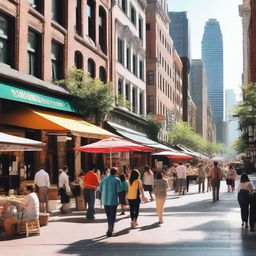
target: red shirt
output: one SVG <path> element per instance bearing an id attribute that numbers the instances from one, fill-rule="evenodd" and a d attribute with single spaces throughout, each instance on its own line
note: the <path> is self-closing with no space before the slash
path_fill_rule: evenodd
<path id="1" fill-rule="evenodd" d="M 93 172 L 95 171 L 90 171 L 86 173 L 83 178 L 84 188 L 95 190 L 97 189 L 97 187 L 100 183 L 100 181 L 96 173 Z"/>

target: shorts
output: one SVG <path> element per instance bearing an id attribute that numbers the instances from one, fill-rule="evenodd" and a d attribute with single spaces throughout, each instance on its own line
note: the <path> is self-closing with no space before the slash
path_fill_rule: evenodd
<path id="1" fill-rule="evenodd" d="M 177 182 L 177 187 L 186 187 L 186 179 L 179 179 L 178 177 Z"/>
<path id="2" fill-rule="evenodd" d="M 122 191 L 118 193 L 119 203 L 119 204 L 123 205 L 127 205 L 126 198 L 126 191 Z"/>
<path id="3" fill-rule="evenodd" d="M 68 196 L 64 188 L 60 188 L 59 191 L 61 199 L 61 203 L 63 204 L 71 202 L 70 201 L 70 196 Z"/>
<path id="4" fill-rule="evenodd" d="M 147 191 L 152 192 L 153 190 L 152 185 L 143 185 L 144 192 L 145 191 Z"/>
<path id="5" fill-rule="evenodd" d="M 41 187 L 39 187 L 38 198 L 39 196 L 39 202 L 47 202 L 48 198 L 48 194 L 49 188 L 45 186 Z"/>

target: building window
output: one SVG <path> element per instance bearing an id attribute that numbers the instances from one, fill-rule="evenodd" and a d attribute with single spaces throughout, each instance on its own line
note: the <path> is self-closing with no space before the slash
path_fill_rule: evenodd
<path id="1" fill-rule="evenodd" d="M 98 30 L 99 34 L 99 44 L 101 48 L 101 49 L 105 54 L 106 52 L 106 48 L 107 50 L 106 44 L 106 40 L 107 42 L 106 37 L 107 33 L 106 32 L 106 13 L 104 8 L 102 7 L 100 7 L 99 10 L 99 32 Z"/>
<path id="2" fill-rule="evenodd" d="M 88 61 L 88 72 L 90 75 L 90 77 L 94 79 L 95 77 L 95 63 L 93 59 L 89 58 Z"/>
<path id="3" fill-rule="evenodd" d="M 150 85 L 154 85 L 155 81 L 154 83 L 154 71 L 148 71 L 147 74 L 147 84 Z"/>
<path id="4" fill-rule="evenodd" d="M 137 76 L 138 72 L 137 65 L 137 55 L 133 54 L 133 74 Z"/>
<path id="5" fill-rule="evenodd" d="M 152 24 L 148 23 L 146 25 L 146 31 L 150 31 L 151 27 L 151 25 Z"/>
<path id="6" fill-rule="evenodd" d="M 125 97 L 127 101 L 130 101 L 130 84 L 126 84 L 125 87 Z"/>
<path id="7" fill-rule="evenodd" d="M 38 12 L 43 13 L 43 2 L 45 1 L 39 0 L 28 0 L 29 3 L 31 7 L 37 10 Z"/>
<path id="8" fill-rule="evenodd" d="M 52 53 L 51 57 L 52 65 L 52 80 L 55 81 L 59 80 L 63 78 L 63 46 L 55 41 L 52 41 Z"/>
<path id="9" fill-rule="evenodd" d="M 127 13 L 127 0 L 118 0 L 118 4 L 121 9 L 122 9 L 124 13 Z"/>
<path id="10" fill-rule="evenodd" d="M 88 25 L 88 35 L 95 43 L 95 1 L 93 0 L 88 0 L 87 3 L 87 9 Z"/>
<path id="11" fill-rule="evenodd" d="M 64 26 L 64 21 L 65 21 L 64 17 L 65 9 L 65 1 L 61 0 L 52 0 L 52 19 L 59 23 L 60 25 Z"/>
<path id="12" fill-rule="evenodd" d="M 118 82 L 118 95 L 122 95 L 123 93 L 123 79 L 120 79 L 119 77 Z"/>
<path id="13" fill-rule="evenodd" d="M 139 78 L 142 80 L 144 80 L 144 62 L 145 61 L 141 60 L 139 62 Z"/>
<path id="14" fill-rule="evenodd" d="M 131 70 L 131 51 L 130 47 L 127 47 L 126 50 L 126 68 L 129 70 Z"/>
<path id="15" fill-rule="evenodd" d="M 143 112 L 144 100 L 144 96 L 143 92 L 140 92 L 140 96 L 139 94 L 140 99 L 139 110 L 139 114 L 142 115 L 144 111 Z"/>
<path id="16" fill-rule="evenodd" d="M 139 18 L 138 24 L 139 28 L 139 37 L 142 41 L 143 39 L 143 20 L 140 16 Z"/>
<path id="17" fill-rule="evenodd" d="M 40 68 L 41 60 L 40 56 L 41 42 L 41 38 L 39 34 L 30 29 L 28 31 L 28 35 L 27 54 L 27 70 L 28 74 L 35 76 L 40 78 L 41 76 Z"/>
<path id="18" fill-rule="evenodd" d="M 124 41 L 119 38 L 118 39 L 118 62 L 124 65 Z"/>
<path id="19" fill-rule="evenodd" d="M 82 0 L 76 0 L 76 31 L 78 35 L 82 36 Z"/>
<path id="20" fill-rule="evenodd" d="M 137 112 L 137 88 L 133 87 L 132 90 L 132 110 L 133 112 Z"/>
<path id="21" fill-rule="evenodd" d="M 149 96 L 148 99 L 148 112 L 149 114 L 153 114 L 154 112 L 154 96 Z"/>
<path id="22" fill-rule="evenodd" d="M 81 69 L 83 69 L 83 56 L 81 52 L 80 51 L 76 51 L 75 54 L 74 62 L 76 67 L 76 68 Z"/>
<path id="23" fill-rule="evenodd" d="M 131 5 L 130 12 L 130 17 L 131 21 L 135 26 L 136 28 L 136 12 L 135 8 Z"/>
<path id="24" fill-rule="evenodd" d="M 0 63 L 4 63 L 11 66 L 12 67 L 14 67 L 15 49 L 14 29 L 15 28 L 14 23 L 14 19 L 12 19 L 8 16 L 0 12 Z"/>
<path id="25" fill-rule="evenodd" d="M 107 83 L 105 82 L 107 81 L 105 68 L 102 66 L 100 66 L 99 71 L 99 78 L 103 83 Z"/>

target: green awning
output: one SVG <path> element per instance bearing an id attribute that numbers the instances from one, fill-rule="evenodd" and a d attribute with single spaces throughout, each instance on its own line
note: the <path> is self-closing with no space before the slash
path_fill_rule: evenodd
<path id="1" fill-rule="evenodd" d="M 62 99 L 48 95 L 44 93 L 38 92 L 31 90 L 29 90 L 12 85 L 10 85 L 6 83 L 0 82 L 0 98 L 6 99 L 9 100 L 21 102 L 29 104 L 36 105 L 49 108 L 72 112 L 76 112 L 71 101 L 64 99 Z"/>

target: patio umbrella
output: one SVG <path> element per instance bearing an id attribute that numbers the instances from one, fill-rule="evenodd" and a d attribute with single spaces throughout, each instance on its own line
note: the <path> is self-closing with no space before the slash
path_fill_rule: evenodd
<path id="1" fill-rule="evenodd" d="M 162 151 L 164 152 L 155 153 L 151 155 L 161 156 L 165 156 L 172 159 L 177 160 L 191 160 L 192 158 L 192 157 L 186 154 L 174 151 Z"/>
<path id="2" fill-rule="evenodd" d="M 110 155 L 110 168 L 112 165 L 112 153 L 115 152 L 119 152 L 140 151 L 150 151 L 153 149 L 152 148 L 137 144 L 121 138 L 109 137 L 111 138 L 101 140 L 97 142 L 93 143 L 83 146 L 75 148 L 74 149 L 74 150 L 91 153 L 109 153 Z"/>

